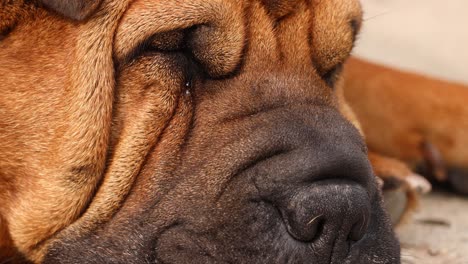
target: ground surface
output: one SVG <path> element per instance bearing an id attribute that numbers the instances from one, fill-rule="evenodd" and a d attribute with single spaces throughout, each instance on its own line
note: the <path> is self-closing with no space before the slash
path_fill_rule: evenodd
<path id="1" fill-rule="evenodd" d="M 397 229 L 397 232 L 403 247 L 402 257 L 403 263 L 412 264 L 468 264 L 468 197 L 461 197 L 442 191 L 437 191 L 423 198 L 419 210 L 409 219 L 408 223 L 403 225 Z"/>
<path id="2" fill-rule="evenodd" d="M 357 55 L 377 62 L 468 84 L 468 0 L 361 0 L 365 9 L 363 29 L 355 50 Z M 468 199 L 439 191 L 423 198 L 420 209 L 407 224 L 397 230 L 403 246 L 403 263 L 420 264 L 468 264 Z"/>

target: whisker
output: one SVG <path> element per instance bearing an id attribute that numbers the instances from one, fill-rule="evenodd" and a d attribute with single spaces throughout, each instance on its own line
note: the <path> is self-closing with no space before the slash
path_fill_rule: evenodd
<path id="1" fill-rule="evenodd" d="M 308 225 L 309 225 L 313 224 L 316 220 L 322 216 L 324 215 L 322 214 L 319 215 L 310 220 L 307 224 Z"/>
<path id="2" fill-rule="evenodd" d="M 391 11 L 384 11 L 386 12 L 382 12 L 372 16 L 363 18 L 363 21 L 367 21 L 377 18 L 381 16 L 387 15 L 393 12 Z"/>

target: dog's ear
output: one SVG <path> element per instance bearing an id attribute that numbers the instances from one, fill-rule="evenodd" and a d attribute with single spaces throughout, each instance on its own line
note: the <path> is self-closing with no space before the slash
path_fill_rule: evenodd
<path id="1" fill-rule="evenodd" d="M 75 20 L 83 20 L 89 17 L 98 7 L 102 0 L 40 0 L 46 7 L 51 9 L 62 15 Z"/>

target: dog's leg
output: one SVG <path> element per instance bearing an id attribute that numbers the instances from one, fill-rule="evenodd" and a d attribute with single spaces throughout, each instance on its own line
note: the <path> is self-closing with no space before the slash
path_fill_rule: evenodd
<path id="1" fill-rule="evenodd" d="M 381 181 L 385 205 L 387 210 L 390 214 L 393 223 L 396 224 L 402 222 L 410 212 L 418 206 L 418 195 L 429 192 L 431 189 L 431 184 L 423 177 L 413 172 L 407 165 L 400 161 L 393 158 L 383 156 L 371 151 L 369 153 L 369 159 L 372 165 L 374 172 L 379 178 Z"/>
<path id="2" fill-rule="evenodd" d="M 459 192 L 468 194 L 468 128 L 468 87 L 452 83 L 436 80 L 419 75 L 399 71 L 352 58 L 347 64 L 344 76 L 344 96 L 358 117 L 365 135 L 368 146 L 372 151 L 402 160 L 413 169 L 422 165 L 428 169 L 426 174 L 440 181 L 447 181 Z"/>

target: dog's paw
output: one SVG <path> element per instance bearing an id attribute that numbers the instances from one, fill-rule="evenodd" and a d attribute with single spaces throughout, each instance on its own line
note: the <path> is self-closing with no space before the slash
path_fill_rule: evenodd
<path id="1" fill-rule="evenodd" d="M 404 178 L 404 182 L 408 187 L 408 189 L 413 190 L 420 194 L 425 194 L 430 192 L 432 188 L 431 184 L 422 176 L 418 174 L 414 173 L 410 173 L 409 175 Z"/>
<path id="2" fill-rule="evenodd" d="M 426 193 L 430 192 L 431 188 L 431 184 L 422 176 L 413 172 L 407 165 L 400 161 L 392 158 L 386 157 L 372 152 L 368 154 L 375 173 L 379 178 L 379 179 L 383 193 L 385 206 L 390 215 L 391 219 L 394 224 L 398 224 L 412 211 L 417 207 L 419 196 Z"/>

